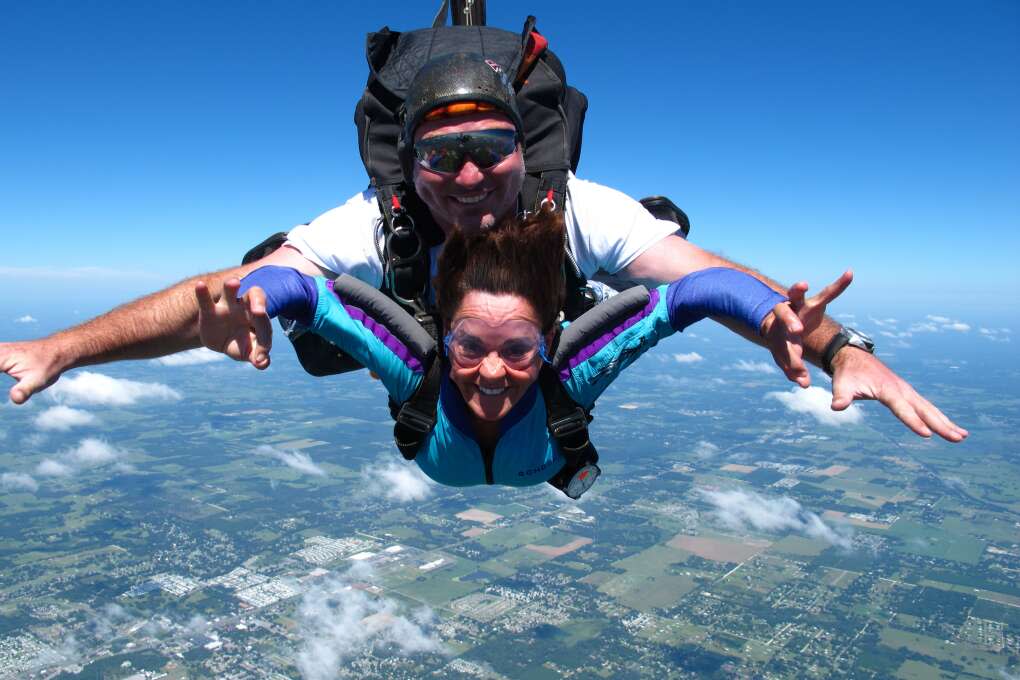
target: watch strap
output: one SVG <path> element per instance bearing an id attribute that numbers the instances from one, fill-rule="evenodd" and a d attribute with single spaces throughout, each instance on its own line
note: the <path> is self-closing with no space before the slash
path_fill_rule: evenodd
<path id="1" fill-rule="evenodd" d="M 832 360 L 839 351 L 849 343 L 850 337 L 842 327 L 827 344 L 822 354 L 821 361 L 821 366 L 827 375 L 833 376 L 834 371 L 832 365 Z"/>

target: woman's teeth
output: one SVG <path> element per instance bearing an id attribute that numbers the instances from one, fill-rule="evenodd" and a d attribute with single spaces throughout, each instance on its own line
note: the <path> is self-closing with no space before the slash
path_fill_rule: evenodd
<path id="1" fill-rule="evenodd" d="M 455 195 L 451 197 L 458 202 L 466 204 L 472 204 L 477 203 L 483 200 L 487 196 L 487 192 L 476 195 L 467 196 L 463 195 Z"/>
<path id="2" fill-rule="evenodd" d="M 495 396 L 503 393 L 506 389 L 505 387 L 497 388 L 488 388 L 479 386 L 479 390 L 483 395 L 490 396 Z"/>

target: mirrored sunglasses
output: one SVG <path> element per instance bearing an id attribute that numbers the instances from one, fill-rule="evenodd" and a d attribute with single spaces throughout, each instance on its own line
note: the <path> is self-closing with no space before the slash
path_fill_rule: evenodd
<path id="1" fill-rule="evenodd" d="M 439 135 L 422 139 L 414 143 L 415 158 L 422 167 L 437 173 L 452 174 L 460 170 L 468 158 L 480 169 L 487 169 L 493 167 L 512 154 L 517 149 L 518 139 L 517 131 L 504 129 L 491 129 Z"/>

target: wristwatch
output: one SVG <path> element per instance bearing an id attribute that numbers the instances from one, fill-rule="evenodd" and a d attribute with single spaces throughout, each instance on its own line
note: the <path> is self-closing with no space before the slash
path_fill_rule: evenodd
<path id="1" fill-rule="evenodd" d="M 830 340 L 822 354 L 821 366 L 829 376 L 833 375 L 832 361 L 839 351 L 848 345 L 864 351 L 873 354 L 875 346 L 870 337 L 850 327 L 841 327 L 840 331 Z"/>

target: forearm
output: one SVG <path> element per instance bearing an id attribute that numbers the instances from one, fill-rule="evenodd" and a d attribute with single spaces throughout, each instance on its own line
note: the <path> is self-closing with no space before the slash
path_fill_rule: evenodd
<path id="1" fill-rule="evenodd" d="M 121 360 L 154 358 L 200 346 L 197 324 L 198 312 L 194 291 L 195 281 L 206 281 L 214 297 L 218 298 L 222 291 L 222 281 L 248 269 L 237 267 L 188 279 L 163 290 L 124 304 L 107 313 L 74 327 L 59 332 L 45 339 L 53 347 L 61 372 L 77 367 Z"/>
<path id="2" fill-rule="evenodd" d="M 671 282 L 693 272 L 715 267 L 724 267 L 739 270 L 757 279 L 778 293 L 786 295 L 788 288 L 755 270 L 705 250 L 677 236 L 669 236 L 646 251 L 625 268 L 625 274 L 629 279 L 649 285 L 658 285 Z M 825 347 L 841 326 L 830 318 L 826 317 L 819 326 L 803 337 L 804 358 L 819 366 Z M 713 319 L 752 342 L 764 346 L 763 338 L 759 334 L 751 332 L 742 325 L 713 315 Z"/>
<path id="3" fill-rule="evenodd" d="M 724 319 L 752 337 L 757 336 L 761 331 L 763 322 L 776 306 L 788 300 L 785 296 L 745 272 L 731 268 L 713 267 L 686 275 L 668 286 L 665 294 L 670 324 L 675 330 L 680 331 L 704 318 L 709 317 Z"/>
<path id="4" fill-rule="evenodd" d="M 76 367 L 120 360 L 153 358 L 201 346 L 198 323 L 198 304 L 195 295 L 195 283 L 203 280 L 215 301 L 221 296 L 224 282 L 232 278 L 241 278 L 254 270 L 267 265 L 292 267 L 308 275 L 331 275 L 306 259 L 295 249 L 286 246 L 280 248 L 258 261 L 187 279 L 169 288 L 128 303 L 83 324 L 58 333 L 45 340 L 51 346 L 60 372 Z"/>

